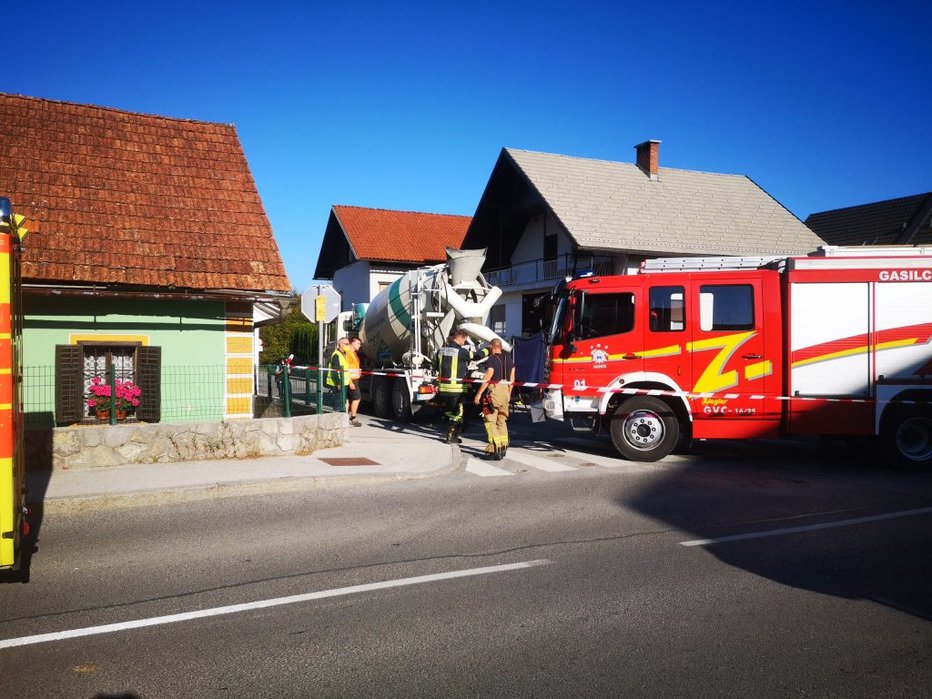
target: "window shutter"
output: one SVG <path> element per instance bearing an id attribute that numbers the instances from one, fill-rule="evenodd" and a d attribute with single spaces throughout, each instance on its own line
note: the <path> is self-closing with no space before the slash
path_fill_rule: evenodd
<path id="1" fill-rule="evenodd" d="M 160 422 L 161 402 L 160 392 L 161 382 L 161 347 L 141 346 L 138 351 L 137 383 L 141 389 L 140 404 L 135 411 L 137 419 L 148 422 Z"/>
<path id="2" fill-rule="evenodd" d="M 57 425 L 66 425 L 79 422 L 83 419 L 85 412 L 83 377 L 83 352 L 81 346 L 71 345 L 56 345 L 55 352 L 55 420 Z"/>

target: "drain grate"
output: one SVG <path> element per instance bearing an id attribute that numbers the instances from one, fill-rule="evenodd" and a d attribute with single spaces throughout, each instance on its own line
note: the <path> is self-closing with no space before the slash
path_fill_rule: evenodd
<path id="1" fill-rule="evenodd" d="M 364 457 L 336 457 L 332 458 L 321 458 L 320 460 L 332 466 L 356 466 L 381 465 L 379 463 Z"/>

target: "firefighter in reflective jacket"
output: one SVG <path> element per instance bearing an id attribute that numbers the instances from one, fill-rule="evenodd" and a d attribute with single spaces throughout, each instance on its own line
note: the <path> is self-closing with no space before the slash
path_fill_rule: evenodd
<path id="1" fill-rule="evenodd" d="M 476 351 L 464 346 L 469 334 L 462 330 L 457 330 L 443 347 L 435 353 L 435 365 L 438 372 L 439 388 L 439 395 L 446 407 L 445 417 L 447 421 L 446 439 L 448 443 L 462 442 L 459 436 L 462 430 L 463 416 L 463 407 L 462 403 L 466 389 L 465 378 L 469 362 L 489 356 L 489 350 L 485 348 Z"/>
<path id="2" fill-rule="evenodd" d="M 343 337 L 338 340 L 337 346 L 334 350 L 330 358 L 325 384 L 330 388 L 333 393 L 333 408 L 336 410 L 341 408 L 340 404 L 341 400 L 341 389 L 346 383 L 351 381 L 348 375 L 348 365 L 346 353 L 350 343 L 348 338 Z"/>

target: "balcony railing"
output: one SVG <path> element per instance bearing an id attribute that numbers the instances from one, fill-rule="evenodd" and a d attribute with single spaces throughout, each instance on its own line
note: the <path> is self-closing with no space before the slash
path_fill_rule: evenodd
<path id="1" fill-rule="evenodd" d="M 578 256 L 564 255 L 554 259 L 548 260 L 540 259 L 514 265 L 490 271 L 484 274 L 490 284 L 503 288 L 536 282 L 556 280 L 583 272 L 590 271 L 597 275 L 603 275 L 612 274 L 614 267 L 614 259 L 609 256 Z"/>

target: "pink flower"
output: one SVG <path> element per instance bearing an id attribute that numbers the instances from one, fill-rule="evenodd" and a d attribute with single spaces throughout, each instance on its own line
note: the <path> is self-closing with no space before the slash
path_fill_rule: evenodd
<path id="1" fill-rule="evenodd" d="M 130 380 L 116 380 L 114 386 L 115 390 L 114 395 L 115 399 L 114 403 L 117 410 L 127 411 L 139 407 L 142 390 Z M 105 407 L 110 405 L 111 386 L 98 376 L 94 376 L 91 380 L 88 389 L 87 405 L 91 407 Z"/>

